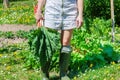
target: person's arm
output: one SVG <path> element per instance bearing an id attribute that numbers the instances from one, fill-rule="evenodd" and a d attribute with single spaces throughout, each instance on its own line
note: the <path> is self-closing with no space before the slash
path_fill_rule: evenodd
<path id="1" fill-rule="evenodd" d="M 41 19 L 43 19 L 42 13 L 42 9 L 44 6 L 46 2 L 46 0 L 38 0 L 37 9 L 35 15 L 36 20 L 37 24 Z"/>
<path id="2" fill-rule="evenodd" d="M 38 0 L 38 9 L 37 10 L 38 12 L 42 12 L 42 9 L 46 2 L 46 0 Z"/>
<path id="3" fill-rule="evenodd" d="M 78 16 L 76 20 L 77 26 L 78 28 L 82 26 L 83 22 L 83 7 L 84 1 L 82 0 L 77 0 L 78 13 Z"/>

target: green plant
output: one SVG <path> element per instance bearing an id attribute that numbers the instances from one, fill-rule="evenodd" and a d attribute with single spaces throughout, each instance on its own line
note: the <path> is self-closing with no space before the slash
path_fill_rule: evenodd
<path id="1" fill-rule="evenodd" d="M 9 31 L 7 32 L 5 32 L 3 36 L 6 38 L 14 38 L 14 36 L 13 32 Z"/>
<path id="2" fill-rule="evenodd" d="M 28 36 L 29 32 L 20 30 L 16 32 L 15 35 L 16 37 L 21 38 L 28 38 Z"/>
<path id="3" fill-rule="evenodd" d="M 112 46 L 108 45 L 101 46 L 102 50 L 103 48 L 102 55 L 103 55 L 105 60 L 107 61 L 107 63 L 113 62 L 113 61 L 117 63 L 120 59 L 120 54 L 114 50 Z"/>
<path id="4" fill-rule="evenodd" d="M 99 26 L 101 26 L 101 34 L 97 34 L 97 31 L 94 31 L 94 28 L 92 27 L 90 28 L 93 28 L 93 32 L 92 34 L 88 33 L 88 32 L 84 26 L 79 30 L 74 30 L 72 41 L 71 43 L 72 43 L 74 53 L 73 53 L 71 61 L 70 69 L 73 73 L 73 71 L 76 72 L 82 71 L 83 72 L 87 70 L 88 69 L 93 69 L 102 67 L 106 65 L 108 65 L 112 62 L 113 62 L 117 63 L 120 59 L 120 54 L 119 49 L 120 49 L 118 45 L 114 44 L 111 43 L 109 39 L 109 37 L 105 37 L 103 41 L 101 37 L 102 32 L 105 35 L 106 35 L 109 33 L 104 31 L 106 30 L 107 32 L 109 29 L 107 31 L 106 28 L 102 30 L 101 21 L 100 19 L 100 23 L 99 23 L 99 19 L 97 23 L 94 24 L 100 24 Z M 117 47 L 117 48 L 114 47 L 118 46 Z M 107 23 L 103 24 L 104 25 Z M 102 23 L 104 23 L 103 21 Z M 118 47 L 118 51 L 117 49 Z"/>
<path id="5" fill-rule="evenodd" d="M 34 54 L 29 51 L 31 50 L 24 50 L 20 52 L 22 54 L 24 61 L 25 62 L 24 67 L 28 69 L 39 69 L 40 67 L 40 63 L 38 58 L 36 58 Z"/>
<path id="6" fill-rule="evenodd" d="M 111 33 L 110 35 L 111 31 L 111 27 L 112 29 L 111 24 L 111 20 L 106 20 L 102 18 L 98 18 L 92 19 L 85 18 L 84 22 L 85 20 L 85 24 L 82 26 L 84 27 L 86 32 L 89 34 L 91 34 L 102 39 L 103 40 L 105 40 L 109 38 L 111 39 Z"/>
<path id="7" fill-rule="evenodd" d="M 110 37 L 111 27 L 111 20 L 107 20 L 98 18 L 94 18 L 96 19 L 92 19 L 94 20 L 92 21 L 90 26 L 92 26 L 90 28 L 91 34 L 96 34 L 98 36 L 103 38 L 104 39 L 110 38 L 111 36 Z"/>
<path id="8" fill-rule="evenodd" d="M 30 31 L 26 31 L 20 30 L 16 32 L 8 31 L 9 32 L 4 32 L 0 31 L 0 37 L 9 38 L 15 38 L 15 37 L 19 38 L 23 38 L 27 39 L 28 37 L 28 33 L 29 35 Z"/>
<path id="9" fill-rule="evenodd" d="M 0 31 L 0 37 L 2 37 L 3 33 L 4 32 Z"/>
<path id="10" fill-rule="evenodd" d="M 0 52 L 3 53 L 9 53 L 14 52 L 18 50 L 22 50 L 22 47 L 18 46 L 18 44 L 14 44 L 12 45 L 4 45 L 1 47 L 0 48 Z"/>
<path id="11" fill-rule="evenodd" d="M 43 27 L 40 28 L 36 30 L 32 30 L 30 33 L 28 39 L 30 40 L 28 42 L 30 46 L 31 53 L 35 56 L 37 60 L 41 62 L 41 65 L 44 65 L 44 62 L 51 60 L 54 53 L 58 50 L 59 45 L 58 42 L 59 44 L 58 40 L 59 42 L 58 38 L 59 40 L 58 36 L 57 36 L 55 31 L 48 29 L 47 29 Z"/>

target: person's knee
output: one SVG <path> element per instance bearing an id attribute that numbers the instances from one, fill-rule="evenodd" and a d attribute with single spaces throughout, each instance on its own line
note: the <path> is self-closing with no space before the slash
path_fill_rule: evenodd
<path id="1" fill-rule="evenodd" d="M 61 53 L 71 53 L 72 51 L 72 50 L 71 46 L 63 46 L 61 49 Z"/>

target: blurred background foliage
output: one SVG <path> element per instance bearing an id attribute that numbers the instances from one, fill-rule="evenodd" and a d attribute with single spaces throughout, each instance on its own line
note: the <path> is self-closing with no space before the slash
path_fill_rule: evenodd
<path id="1" fill-rule="evenodd" d="M 110 0 L 84 0 L 84 16 L 92 19 L 98 17 L 106 19 L 110 19 L 111 18 L 110 7 Z M 120 13 L 120 5 L 119 7 L 120 3 L 120 0 L 114 0 L 114 4 L 115 16 L 115 20 L 116 24 L 120 25 L 120 18 L 119 20 L 120 14 L 117 13 Z"/>
<path id="2" fill-rule="evenodd" d="M 110 19 L 111 15 L 110 17 L 111 13 L 110 15 L 110 0 L 84 0 L 84 17 L 93 18 L 91 19 L 98 17 L 100 17 L 101 19 L 101 17 L 105 19 Z M 119 20 L 120 14 L 117 13 L 120 13 L 120 5 L 119 7 L 120 3 L 120 0 L 114 0 L 115 15 L 115 20 L 116 24 L 120 25 L 120 18 Z M 9 2 L 18 1 L 30 1 L 28 0 L 9 0 Z M 0 0 L 0 3 L 4 2 L 2 1 L 4 0 Z M 33 3 L 33 1 L 30 2 Z M 33 0 L 35 1 L 37 0 Z"/>

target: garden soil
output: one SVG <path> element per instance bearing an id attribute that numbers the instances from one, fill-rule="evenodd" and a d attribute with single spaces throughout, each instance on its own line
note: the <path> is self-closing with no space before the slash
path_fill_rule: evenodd
<path id="1" fill-rule="evenodd" d="M 23 25 L 19 24 L 21 25 L 15 24 L 2 24 L 4 25 L 0 25 L 0 31 L 4 31 L 5 32 L 10 31 L 15 32 L 21 30 L 28 31 L 36 27 L 34 26 L 36 25 Z"/>
<path id="2" fill-rule="evenodd" d="M 28 31 L 32 29 L 35 29 L 37 27 L 34 25 L 26 25 L 18 24 L 20 25 L 16 24 L 2 24 L 4 25 L 0 25 L 0 31 L 5 32 L 11 31 L 14 32 L 21 30 L 26 31 Z M 4 45 L 8 45 L 13 44 L 22 43 L 28 40 L 21 38 L 15 38 L 11 39 L 5 38 L 0 37 L 0 47 L 2 47 Z"/>

